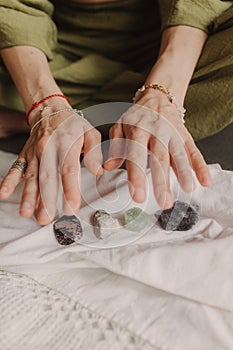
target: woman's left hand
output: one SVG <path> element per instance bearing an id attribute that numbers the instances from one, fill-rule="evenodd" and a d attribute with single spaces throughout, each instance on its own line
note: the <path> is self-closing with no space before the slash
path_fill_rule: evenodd
<path id="1" fill-rule="evenodd" d="M 150 164 L 154 193 L 158 203 L 163 209 L 170 208 L 173 204 L 173 200 L 169 180 L 170 167 L 172 167 L 183 190 L 187 192 L 192 192 L 195 188 L 195 182 L 193 176 L 193 169 L 201 185 L 206 186 L 211 186 L 211 179 L 208 167 L 190 134 L 183 123 L 178 113 L 176 106 L 168 101 L 167 97 L 159 91 L 151 91 L 149 90 L 144 92 L 139 100 L 123 114 L 117 122 L 110 130 L 110 145 L 108 158 L 103 167 L 108 170 L 112 170 L 120 167 L 125 159 L 128 175 L 129 187 L 132 198 L 137 202 L 144 202 L 146 199 L 146 177 L 145 173 L 147 165 L 148 151 L 150 155 Z"/>

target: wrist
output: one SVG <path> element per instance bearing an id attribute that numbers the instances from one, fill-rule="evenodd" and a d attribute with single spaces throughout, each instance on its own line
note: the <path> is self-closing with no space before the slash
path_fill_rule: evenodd
<path id="1" fill-rule="evenodd" d="M 183 105 L 172 92 L 168 90 L 165 86 L 158 84 L 145 84 L 140 88 L 138 89 L 133 100 L 134 100 L 135 103 L 138 103 L 143 95 L 147 99 L 151 100 L 152 99 L 155 103 L 156 99 L 158 104 L 158 100 L 161 107 L 161 101 L 163 105 L 165 103 L 163 102 L 162 101 L 162 96 L 167 98 L 167 103 L 173 104 L 176 108 L 179 116 L 183 124 L 184 122 L 185 124 L 184 118 L 186 110 L 184 109 Z M 157 93 L 159 92 L 160 94 L 160 98 L 157 97 L 159 97 Z M 158 105 L 157 108 L 161 108 Z M 150 93 L 152 92 L 153 94 Z"/>
<path id="2" fill-rule="evenodd" d="M 52 111 L 51 107 L 46 106 L 43 110 L 39 111 L 41 112 L 37 115 L 37 119 L 34 120 L 32 125 L 31 126 L 31 134 L 34 130 L 34 129 L 40 126 L 40 124 L 44 124 L 44 120 L 46 126 L 50 125 L 53 129 L 57 127 L 61 122 L 75 114 L 76 115 L 77 115 L 83 119 L 85 119 L 83 114 L 82 111 L 74 109 L 70 106 L 71 107 L 62 108 L 52 112 Z M 53 117 L 57 118 L 56 119 L 54 123 Z"/>
<path id="3" fill-rule="evenodd" d="M 66 96 L 61 93 L 56 93 L 49 95 L 45 96 L 41 99 L 33 103 L 32 105 L 27 112 L 26 116 L 28 125 L 32 126 L 33 125 L 37 122 L 38 118 L 41 118 L 47 109 L 48 109 L 50 114 L 51 113 L 61 110 L 69 108 L 70 109 L 72 108 L 69 100 Z"/>
<path id="4" fill-rule="evenodd" d="M 171 56 L 166 53 L 160 57 L 155 64 L 149 74 L 144 84 L 159 84 L 164 86 L 175 95 L 179 99 L 181 103 L 183 103 L 188 86 L 191 77 L 190 74 L 186 74 L 183 70 L 176 67 L 180 67 L 179 66 L 176 59 L 173 60 Z"/>
<path id="5" fill-rule="evenodd" d="M 190 81 L 205 42 L 207 37 L 206 33 L 199 29 L 186 26 L 174 26 L 163 31 L 159 56 L 150 73 L 145 83 L 155 83 L 163 85 L 167 87 L 167 89 L 174 93 L 177 98 L 183 103 L 184 98 Z"/>

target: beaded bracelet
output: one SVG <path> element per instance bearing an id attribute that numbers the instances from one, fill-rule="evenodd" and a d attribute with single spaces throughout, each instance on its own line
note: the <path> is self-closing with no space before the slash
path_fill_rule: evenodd
<path id="1" fill-rule="evenodd" d="M 41 104 L 47 100 L 52 98 L 55 97 L 59 97 L 63 98 L 71 105 L 70 101 L 69 101 L 68 97 L 64 96 L 66 95 L 60 94 L 55 93 L 55 94 L 50 95 L 34 103 L 33 104 L 31 108 L 29 110 L 26 115 L 27 124 L 30 125 L 29 121 L 29 117 L 32 111 L 35 109 Z"/>
<path id="2" fill-rule="evenodd" d="M 144 84 L 143 86 L 136 91 L 135 96 L 133 99 L 135 102 L 137 99 L 138 94 L 145 91 L 146 89 L 151 88 L 155 90 L 158 90 L 164 93 L 167 97 L 170 103 L 173 103 L 176 107 L 178 111 L 180 117 L 183 123 L 185 123 L 184 117 L 185 115 L 186 110 L 173 94 L 165 87 L 159 84 Z"/>

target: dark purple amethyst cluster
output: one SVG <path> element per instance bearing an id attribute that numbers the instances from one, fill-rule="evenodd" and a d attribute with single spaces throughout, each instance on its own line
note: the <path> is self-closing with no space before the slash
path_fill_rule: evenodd
<path id="1" fill-rule="evenodd" d="M 164 230 L 169 231 L 184 231 L 188 230 L 192 228 L 192 226 L 196 224 L 198 220 L 198 214 L 194 208 L 190 205 L 187 203 L 177 200 L 174 204 L 172 208 L 161 211 L 158 211 L 155 215 L 159 224 Z"/>

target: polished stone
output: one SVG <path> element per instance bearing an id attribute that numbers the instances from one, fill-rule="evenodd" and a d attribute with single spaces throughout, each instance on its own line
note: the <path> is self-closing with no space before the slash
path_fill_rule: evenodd
<path id="1" fill-rule="evenodd" d="M 77 241 L 83 236 L 83 232 L 81 224 L 79 219 L 74 215 L 70 216 L 65 215 L 56 220 L 53 225 L 54 233 L 57 240 L 59 244 L 64 245 L 69 245 Z"/>

